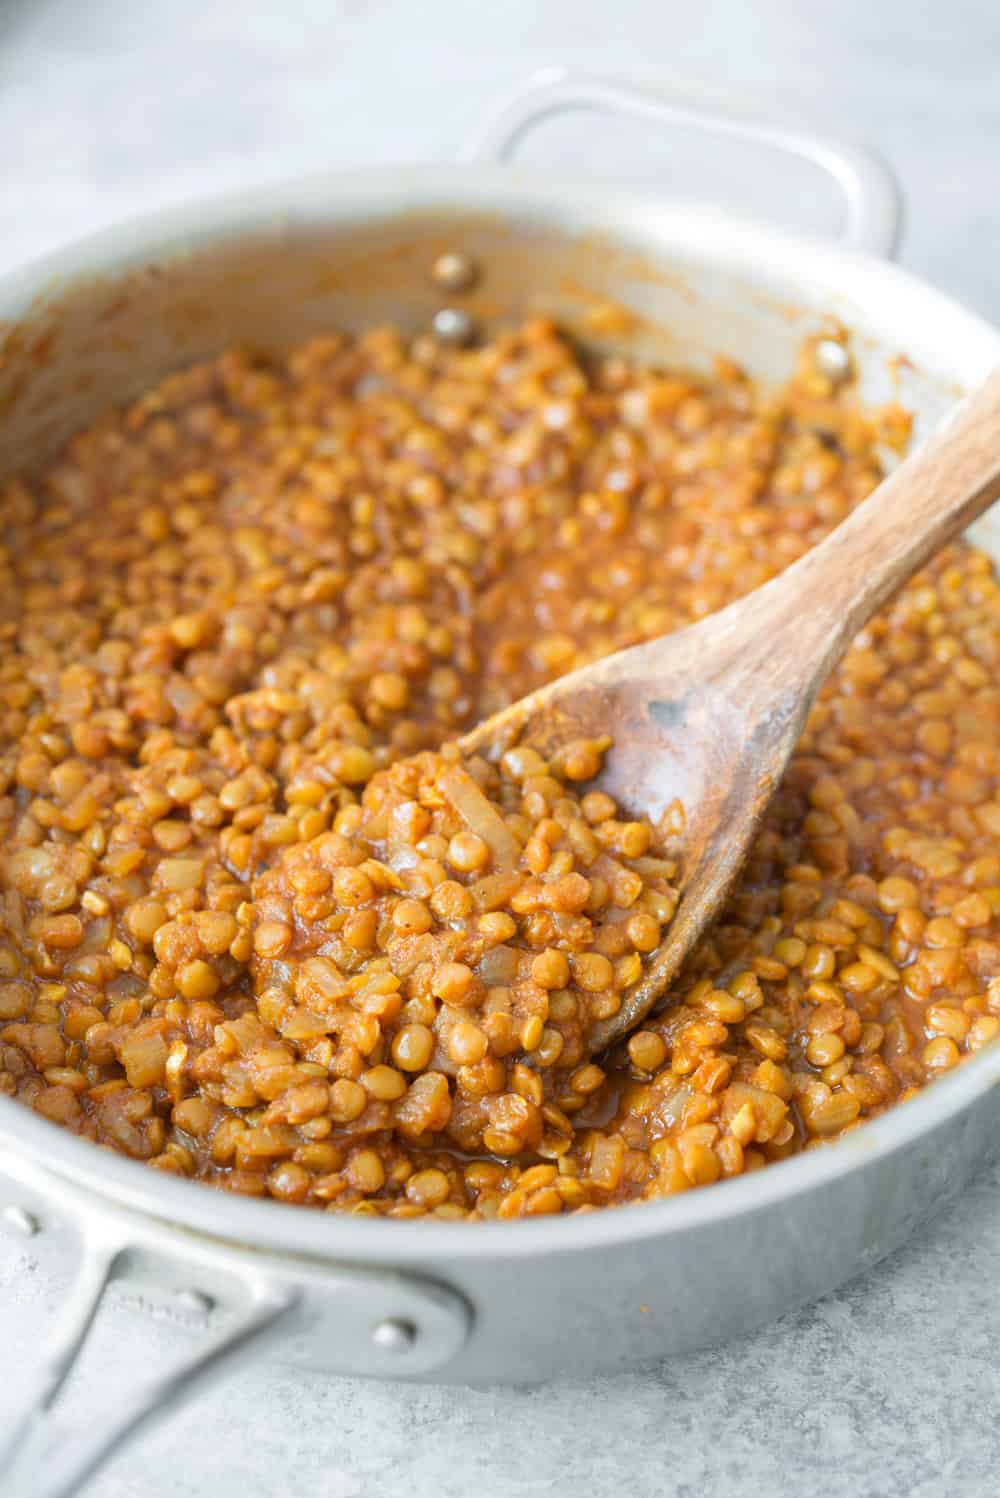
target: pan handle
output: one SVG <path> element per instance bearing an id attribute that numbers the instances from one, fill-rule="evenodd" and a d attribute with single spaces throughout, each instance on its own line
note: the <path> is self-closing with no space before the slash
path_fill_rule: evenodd
<path id="1" fill-rule="evenodd" d="M 54 1331 L 42 1339 L 18 1391 L 16 1408 L 0 1429 L 0 1498 L 72 1498 L 122 1448 L 169 1416 L 183 1403 L 281 1341 L 294 1361 L 304 1353 L 307 1364 L 332 1372 L 400 1378 L 419 1376 L 446 1366 L 465 1344 L 472 1324 L 471 1308 L 457 1291 L 415 1273 L 306 1259 L 249 1249 L 175 1229 L 164 1222 L 94 1196 L 76 1183 L 52 1176 L 32 1161 L 0 1154 L 0 1228 L 50 1246 L 55 1257 L 76 1263 L 74 1278 Z M 60 1429 L 57 1400 L 76 1366 L 92 1326 L 115 1281 L 168 1296 L 203 1317 L 210 1334 L 166 1370 L 139 1381 L 112 1409 L 102 1408 L 80 1435 Z"/>
<path id="2" fill-rule="evenodd" d="M 469 161 L 508 162 L 522 137 L 543 120 L 567 112 L 583 109 L 621 114 L 672 126 L 695 128 L 707 133 L 780 150 L 810 162 L 832 177 L 841 191 L 845 209 L 841 239 L 849 248 L 883 257 L 891 257 L 897 244 L 900 214 L 899 192 L 891 172 L 879 159 L 861 147 L 812 132 L 777 124 L 750 120 L 702 106 L 693 95 L 678 91 L 645 90 L 561 69 L 546 69 L 531 76 L 519 91 L 498 108 L 462 156 Z"/>
<path id="3" fill-rule="evenodd" d="M 162 1420 L 198 1392 L 226 1376 L 247 1354 L 283 1336 L 299 1298 L 293 1288 L 275 1286 L 260 1278 L 248 1283 L 249 1303 L 233 1322 L 196 1352 L 162 1374 L 140 1385 L 108 1415 L 95 1420 L 88 1432 L 74 1442 L 62 1439 L 52 1410 L 81 1353 L 110 1281 L 115 1277 L 130 1245 L 102 1237 L 84 1241 L 82 1266 L 55 1333 L 45 1347 L 16 1414 L 0 1439 L 0 1495 L 4 1498 L 70 1498 L 126 1444 Z"/>

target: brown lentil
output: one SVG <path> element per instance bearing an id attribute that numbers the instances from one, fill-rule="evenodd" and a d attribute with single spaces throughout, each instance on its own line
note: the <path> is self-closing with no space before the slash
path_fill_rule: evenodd
<path id="1" fill-rule="evenodd" d="M 786 387 L 765 393 L 725 361 L 709 378 L 580 357 L 550 323 L 541 320 L 463 350 L 381 328 L 356 339 L 327 334 L 270 361 L 237 351 L 183 372 L 77 435 L 43 472 L 1 482 L 0 838 L 0 1090 L 77 1133 L 161 1168 L 243 1192 L 342 1212 L 511 1218 L 666 1195 L 758 1169 L 870 1119 L 1000 1036 L 1000 589 L 987 557 L 963 545 L 947 550 L 864 630 L 822 693 L 726 914 L 691 957 L 665 1009 L 610 1057 L 587 1059 L 580 1042 L 588 1017 L 612 1011 L 672 916 L 679 812 L 648 828 L 589 785 L 605 745 L 576 743 L 548 763 L 528 744 L 497 766 L 458 759 L 446 743 L 487 713 L 562 672 L 705 615 L 767 580 L 818 541 L 879 482 L 881 448 L 903 449 L 910 428 L 898 407 L 868 410 L 817 366 L 812 338 Z"/>

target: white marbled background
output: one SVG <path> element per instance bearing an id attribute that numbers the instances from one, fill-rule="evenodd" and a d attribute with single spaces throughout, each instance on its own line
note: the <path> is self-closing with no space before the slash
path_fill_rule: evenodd
<path id="1" fill-rule="evenodd" d="M 1000 5 L 982 0 L 528 0 L 0 0 L 0 269 L 145 208 L 325 166 L 449 157 L 477 125 L 487 105 L 536 67 L 560 62 L 637 80 L 666 77 L 871 142 L 896 168 L 909 208 L 900 259 L 914 270 L 1000 321 Z M 1000 1172 L 994 1167 L 950 1212 L 868 1277 L 742 1342 L 623 1378 L 479 1391 L 350 1382 L 309 1383 L 280 1368 L 251 1370 L 183 1415 L 90 1486 L 94 1498 L 619 1498 L 993 1498 L 1000 1463 L 997 1343 L 1000 1336 Z M 706 183 L 721 200 L 820 228 L 832 225 L 833 204 L 770 172 L 763 182 L 716 147 L 578 119 L 538 134 L 525 151 L 539 161 L 585 154 L 595 170 L 629 174 L 672 191 Z M 181 1346 L 184 1333 L 121 1308 L 100 1327 L 69 1412 L 114 1399 L 141 1372 L 135 1346 L 150 1365 Z M 0 1421 L 52 1294 L 16 1246 L 0 1239 Z"/>

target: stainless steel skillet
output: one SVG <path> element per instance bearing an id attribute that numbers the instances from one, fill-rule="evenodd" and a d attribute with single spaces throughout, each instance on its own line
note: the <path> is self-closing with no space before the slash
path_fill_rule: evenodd
<path id="1" fill-rule="evenodd" d="M 237 341 L 278 346 L 325 324 L 358 327 L 389 318 L 416 330 L 443 305 L 429 268 L 442 251 L 460 249 L 479 265 L 479 281 L 454 304 L 483 325 L 535 310 L 553 313 L 588 341 L 695 366 L 724 351 L 764 379 L 782 376 L 803 333 L 831 312 L 851 326 L 867 399 L 898 398 L 918 413 L 918 436 L 1000 359 L 1000 334 L 884 259 L 894 242 L 895 198 L 885 172 L 862 153 L 797 132 L 754 126 L 606 84 L 549 75 L 512 102 L 484 134 L 475 158 L 463 166 L 345 173 L 188 208 L 106 233 L 0 281 L 0 472 L 37 461 L 91 414 L 153 382 L 168 369 Z M 752 1176 L 659 1204 L 570 1218 L 498 1224 L 395 1222 L 326 1215 L 217 1194 L 96 1149 L 0 1097 L 0 1223 L 56 1283 L 68 1283 L 61 1329 L 39 1329 L 39 1377 L 24 1376 L 27 1449 L 0 1479 L 0 1492 L 43 1498 L 72 1492 L 121 1440 L 265 1346 L 308 1370 L 444 1380 L 530 1380 L 651 1360 L 735 1334 L 819 1294 L 887 1253 L 979 1167 L 1000 1118 L 1000 1048 L 981 1055 L 913 1101 L 831 1146 Z M 738 220 L 719 211 L 500 164 L 525 129 L 550 111 L 578 107 L 628 110 L 655 124 L 692 126 L 798 154 L 832 174 L 846 196 L 845 240 L 834 245 Z M 47 1409 L 110 1282 L 123 1279 L 152 1299 L 180 1296 L 194 1318 L 189 1359 L 94 1428 L 86 1447 L 53 1444 Z M 1000 561 L 1000 528 L 987 521 L 976 536 Z"/>

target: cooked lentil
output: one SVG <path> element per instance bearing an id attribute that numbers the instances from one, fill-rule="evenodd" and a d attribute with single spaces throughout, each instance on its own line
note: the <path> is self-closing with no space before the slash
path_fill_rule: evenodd
<path id="1" fill-rule="evenodd" d="M 497 769 L 458 759 L 446 742 L 486 713 L 565 670 L 708 613 L 775 574 L 823 536 L 878 483 L 882 447 L 903 448 L 909 425 L 900 409 L 863 410 L 849 382 L 829 377 L 810 339 L 786 388 L 766 394 L 724 360 L 709 378 L 584 359 L 542 319 L 467 350 L 379 330 L 357 339 L 326 335 L 269 362 L 237 351 L 182 373 L 78 435 L 44 472 L 0 484 L 3 521 L 0 692 L 0 1088 L 50 1119 L 155 1167 L 252 1195 L 391 1217 L 516 1217 L 661 1196 L 753 1170 L 836 1136 L 912 1094 L 1000 1033 L 1000 592 L 989 559 L 964 545 L 947 550 L 862 633 L 822 694 L 729 909 L 686 965 L 669 1007 L 608 1058 L 586 1059 L 579 1031 L 638 971 L 672 913 L 674 869 L 651 830 L 586 785 L 604 746 L 589 744 L 546 766 L 522 749 Z"/>
<path id="2" fill-rule="evenodd" d="M 292 846 L 257 880 L 251 916 L 258 1023 L 242 1045 L 239 1067 L 257 1083 L 258 1051 L 270 1056 L 277 1032 L 330 1074 L 359 1080 L 369 1097 L 355 1130 L 386 1130 L 423 1145 L 442 1133 L 462 1150 L 511 1157 L 535 1150 L 561 1154 L 565 1137 L 546 1126 L 545 1103 L 570 1117 L 605 1080 L 601 1067 L 587 1064 L 586 1033 L 594 1022 L 615 1013 L 675 909 L 674 863 L 651 854 L 655 831 L 645 823 L 617 820 L 609 798 L 575 794 L 572 780 L 593 778 L 606 745 L 574 743 L 552 764 L 528 746 L 511 749 L 496 768 L 478 757 L 464 763 L 453 745 L 404 759 L 371 777 L 359 802 L 339 810 L 332 831 Z M 198 1058 L 199 1080 L 225 1086 L 232 1053 L 216 1046 Z"/>

